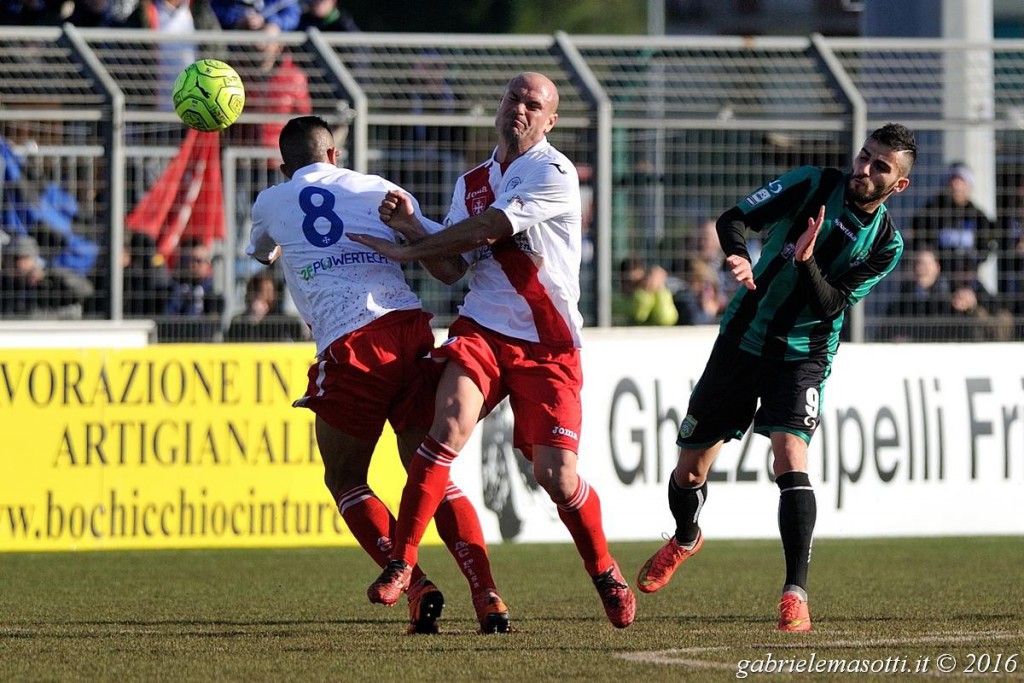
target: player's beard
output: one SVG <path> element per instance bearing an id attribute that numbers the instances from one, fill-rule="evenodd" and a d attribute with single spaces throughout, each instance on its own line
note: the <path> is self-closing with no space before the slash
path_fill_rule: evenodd
<path id="1" fill-rule="evenodd" d="M 873 189 L 866 191 L 860 189 L 864 186 L 854 181 L 862 180 L 858 178 L 851 178 L 847 186 L 847 196 L 854 204 L 865 205 L 883 201 L 890 195 L 895 187 L 895 183 L 887 187 L 881 187 L 869 186 Z"/>

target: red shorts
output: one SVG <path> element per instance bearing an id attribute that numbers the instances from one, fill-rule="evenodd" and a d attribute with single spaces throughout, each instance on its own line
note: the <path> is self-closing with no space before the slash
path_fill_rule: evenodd
<path id="1" fill-rule="evenodd" d="M 435 341 L 429 322 L 432 316 L 420 310 L 392 312 L 334 341 L 319 357 L 308 373 L 308 384 L 305 396 L 294 402 L 293 406 L 309 408 L 331 426 L 357 438 L 377 440 L 387 419 L 396 433 L 415 427 L 427 430 L 432 423 L 437 382 L 443 367 L 427 357 Z"/>
<path id="2" fill-rule="evenodd" d="M 558 347 L 511 338 L 489 330 L 467 318 L 460 317 L 450 327 L 448 340 L 431 352 L 432 357 L 450 359 L 460 364 L 483 394 L 487 414 L 508 395 L 514 418 L 513 445 L 521 450 L 528 459 L 532 459 L 532 446 L 539 445 L 557 447 L 577 453 L 582 422 L 581 392 L 583 379 L 579 349 L 572 347 Z"/>

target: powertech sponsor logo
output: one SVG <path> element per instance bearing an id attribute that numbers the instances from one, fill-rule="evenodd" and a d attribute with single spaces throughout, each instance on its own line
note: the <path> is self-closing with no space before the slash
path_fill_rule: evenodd
<path id="1" fill-rule="evenodd" d="M 389 260 L 384 256 L 376 252 L 370 251 L 366 252 L 349 252 L 325 257 L 304 266 L 295 272 L 304 280 L 308 281 L 320 274 L 331 270 L 335 268 L 353 265 L 382 264 L 388 264 Z"/>

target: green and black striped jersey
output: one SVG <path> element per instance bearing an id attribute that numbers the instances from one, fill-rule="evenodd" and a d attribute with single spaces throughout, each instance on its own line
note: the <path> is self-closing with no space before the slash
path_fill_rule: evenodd
<path id="1" fill-rule="evenodd" d="M 726 254 L 739 254 L 749 258 L 742 236 L 744 226 L 762 235 L 761 255 L 753 269 L 756 287 L 753 292 L 741 287 L 731 300 L 721 323 L 720 333 L 746 351 L 762 357 L 789 360 L 822 358 L 830 362 L 838 347 L 845 310 L 865 296 L 886 275 L 894 269 L 903 251 L 903 241 L 882 204 L 871 217 L 850 208 L 844 199 L 848 175 L 839 169 L 803 167 L 790 171 L 747 196 L 719 219 L 719 231 Z M 822 304 L 807 273 L 808 265 L 794 263 L 795 243 L 823 204 L 827 210 L 815 244 L 813 260 L 834 296 L 827 306 Z"/>

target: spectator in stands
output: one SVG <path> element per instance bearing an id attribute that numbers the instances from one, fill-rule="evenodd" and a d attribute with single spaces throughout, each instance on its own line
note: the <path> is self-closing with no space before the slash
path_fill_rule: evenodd
<path id="1" fill-rule="evenodd" d="M 256 273 L 247 282 L 245 295 L 246 311 L 233 317 L 224 341 L 239 342 L 255 341 L 274 342 L 306 341 L 310 338 L 309 329 L 298 317 L 284 313 L 278 283 L 270 269 L 265 269 Z"/>
<path id="2" fill-rule="evenodd" d="M 304 9 L 299 22 L 298 30 L 305 30 L 312 27 L 324 32 L 356 32 L 360 30 L 350 14 L 340 6 L 338 0 L 304 0 L 303 5 Z"/>
<path id="3" fill-rule="evenodd" d="M 1024 176 L 1021 176 L 1013 186 L 1009 188 L 1006 205 L 1000 215 L 1000 248 L 998 266 L 1000 289 L 1004 308 L 1019 318 L 1024 317 Z M 1024 325 L 1024 319 L 1017 324 Z M 1024 334 L 1024 329 L 1017 336 Z"/>
<path id="4" fill-rule="evenodd" d="M 913 276 L 901 283 L 896 298 L 886 311 L 890 322 L 890 339 L 894 341 L 938 342 L 943 341 L 1008 341 L 1012 335 L 1012 320 L 1007 312 L 1001 310 L 990 296 L 979 296 L 972 287 L 952 285 L 942 274 L 941 264 L 935 252 L 929 249 L 918 249 L 912 262 Z"/>
<path id="5" fill-rule="evenodd" d="M 668 273 L 661 265 L 656 265 L 646 268 L 632 295 L 631 316 L 630 324 L 649 326 L 673 326 L 679 321 L 679 312 L 673 299 L 673 293 L 668 287 Z"/>
<path id="6" fill-rule="evenodd" d="M 136 28 L 141 26 L 141 12 L 139 0 L 75 0 L 73 10 L 67 22 L 79 27 Z"/>
<path id="7" fill-rule="evenodd" d="M 67 2 L 63 0 L 0 0 L 0 25 L 27 26 L 59 26 L 64 22 L 67 16 Z"/>
<path id="8" fill-rule="evenodd" d="M 182 42 L 160 42 L 153 46 L 157 56 L 160 79 L 159 87 L 156 94 L 159 108 L 172 109 L 171 89 L 179 73 L 199 57 L 218 59 L 226 59 L 226 51 L 223 45 L 206 43 L 198 48 L 202 51 L 198 53 L 195 41 L 183 39 L 198 31 L 219 31 L 221 26 L 209 0 L 140 0 L 139 25 L 144 28 L 149 28 L 159 33 L 183 36 Z"/>
<path id="9" fill-rule="evenodd" d="M 713 266 L 703 258 L 695 257 L 689 262 L 686 284 L 676 295 L 675 301 L 679 312 L 679 323 L 685 325 L 699 325 L 718 324 L 728 302 L 728 298 L 722 290 L 721 269 Z"/>
<path id="10" fill-rule="evenodd" d="M 612 309 L 612 317 L 613 325 L 628 325 L 632 324 L 633 295 L 645 276 L 646 266 L 637 256 L 629 256 L 619 261 L 617 291 L 613 294 Z"/>
<path id="11" fill-rule="evenodd" d="M 705 220 L 693 234 L 690 247 L 691 256 L 687 264 L 688 268 L 694 260 L 698 260 L 713 268 L 717 274 L 724 272 L 725 256 L 717 233 L 716 220 Z M 726 279 L 719 274 L 719 280 Z"/>
<path id="12" fill-rule="evenodd" d="M 281 114 L 279 121 L 263 123 L 257 130 L 247 126 L 234 126 L 228 130 L 233 144 L 250 145 L 254 144 L 277 151 L 280 134 L 287 120 L 294 116 L 311 114 L 312 102 L 306 74 L 293 60 L 290 50 L 275 38 L 281 32 L 277 26 L 269 24 L 263 29 L 267 39 L 259 44 L 258 72 L 253 74 L 246 83 L 246 110 L 266 114 Z M 280 159 L 267 161 L 270 167 L 276 169 L 280 163 Z"/>
<path id="13" fill-rule="evenodd" d="M 158 31 L 172 33 L 192 33 L 196 31 L 219 31 L 221 26 L 209 0 L 138 0 L 142 12 L 139 23 L 142 28 L 151 28 Z M 208 53 L 209 47 L 204 46 L 203 57 L 211 57 Z"/>
<path id="14" fill-rule="evenodd" d="M 912 268 L 911 276 L 901 281 L 895 298 L 888 307 L 886 314 L 890 321 L 888 338 L 892 341 L 941 341 L 949 339 L 953 313 L 950 282 L 943 276 L 939 259 L 932 249 L 923 248 L 917 250 L 912 261 L 905 262 Z"/>
<path id="15" fill-rule="evenodd" d="M 282 31 L 292 31 L 298 28 L 301 12 L 299 0 L 233 0 L 211 0 L 211 5 L 222 27 L 227 30 L 263 30 L 269 26 L 277 27 L 275 33 Z"/>
<path id="16" fill-rule="evenodd" d="M 125 238 L 125 244 L 122 254 L 124 289 L 124 317 L 150 317 L 165 314 L 174 285 L 163 256 L 158 253 L 155 240 L 148 235 L 138 232 L 127 232 Z"/>
<path id="17" fill-rule="evenodd" d="M 955 341 L 1011 341 L 1013 337 L 1013 321 L 1012 314 L 1000 307 L 997 301 L 982 288 L 977 290 L 968 286 L 956 287 L 951 296 L 951 304 L 955 321 L 951 327 L 952 333 L 948 339 Z"/>
<path id="18" fill-rule="evenodd" d="M 0 261 L 0 314 L 8 318 L 57 319 L 69 320 L 82 318 L 83 304 L 94 292 L 94 287 L 88 280 L 67 269 L 55 267 L 48 268 L 41 258 L 38 244 L 32 237 L 22 235 L 14 238 L 4 249 Z"/>
<path id="19" fill-rule="evenodd" d="M 956 288 L 969 286 L 977 290 L 978 267 L 993 247 L 991 241 L 994 236 L 989 217 L 970 200 L 974 185 L 974 175 L 970 168 L 962 162 L 956 162 L 947 167 L 947 187 L 928 201 L 920 212 L 913 218 L 911 228 L 912 242 L 915 249 L 929 248 L 934 249 L 943 272 Z"/>
<path id="20" fill-rule="evenodd" d="M 176 266 L 172 295 L 167 308 L 167 314 L 175 316 L 200 317 L 218 316 L 223 312 L 224 302 L 222 295 L 215 291 L 213 279 L 213 262 L 210 247 L 201 240 L 189 240 L 181 245 Z"/>

